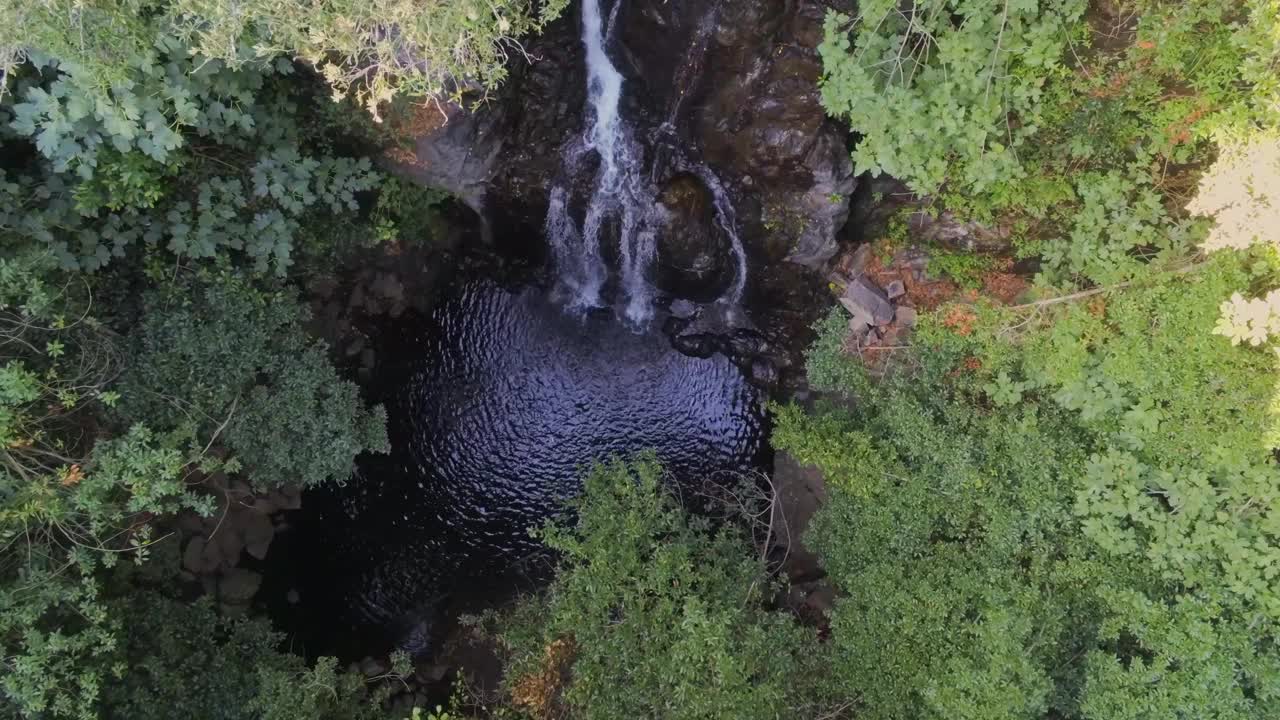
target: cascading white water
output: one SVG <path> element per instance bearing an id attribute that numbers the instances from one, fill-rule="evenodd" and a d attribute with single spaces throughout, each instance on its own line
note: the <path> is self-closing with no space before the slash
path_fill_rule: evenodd
<path id="1" fill-rule="evenodd" d="M 571 215 L 570 194 L 563 181 L 551 190 L 545 229 L 561 285 L 571 294 L 570 305 L 579 309 L 603 306 L 602 294 L 609 272 L 602 255 L 602 233 L 614 222 L 619 235 L 620 284 L 627 301 L 625 315 L 633 324 L 642 325 L 652 318 L 654 290 L 648 276 L 656 258 L 658 234 L 667 222 L 667 213 L 657 201 L 657 190 L 643 172 L 643 151 L 620 112 L 625 80 L 608 56 L 607 48 L 622 0 L 617 0 L 607 25 L 601 11 L 601 0 L 582 0 L 583 43 L 586 50 L 588 115 L 591 121 L 568 163 L 570 171 L 576 168 L 584 154 L 594 151 L 601 159 L 580 231 Z M 746 281 L 746 255 L 737 232 L 733 208 L 721 183 L 709 169 L 700 165 L 695 171 L 713 195 L 718 224 L 731 240 L 736 263 L 734 284 L 724 299 L 734 305 L 740 301 Z M 701 31 L 697 40 L 705 48 L 706 33 Z"/>
<path id="2" fill-rule="evenodd" d="M 735 278 L 734 283 L 724 298 L 731 306 L 738 306 L 744 293 L 748 269 L 745 249 L 737 230 L 736 213 L 724 187 L 717 176 L 708 167 L 700 166 L 695 169 L 696 173 L 712 194 L 717 222 L 730 240 L 735 262 Z"/>

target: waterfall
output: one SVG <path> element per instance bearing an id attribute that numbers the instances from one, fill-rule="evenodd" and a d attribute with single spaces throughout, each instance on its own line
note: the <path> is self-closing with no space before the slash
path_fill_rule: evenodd
<path id="1" fill-rule="evenodd" d="M 694 171 L 711 192 L 718 225 L 731 241 L 731 246 L 735 261 L 735 280 L 730 290 L 722 300 L 735 307 L 740 303 L 745 287 L 748 269 L 745 248 L 737 231 L 736 214 L 723 185 L 715 174 L 704 165 L 699 165 Z"/>
<path id="2" fill-rule="evenodd" d="M 610 273 L 603 256 L 602 234 L 612 228 L 618 233 L 620 287 L 626 299 L 625 317 L 635 325 L 645 325 L 653 316 L 654 289 L 649 277 L 656 258 L 658 236 L 667 223 L 667 213 L 656 200 L 659 191 L 643 171 L 643 149 L 619 111 L 626 81 L 608 56 L 607 45 L 612 35 L 622 0 L 616 2 L 606 24 L 599 0 L 582 0 L 582 41 L 586 51 L 587 81 L 587 128 L 567 157 L 564 175 L 552 188 L 544 227 L 561 287 L 569 293 L 571 308 L 584 309 L 605 306 L 602 295 Z M 701 163 L 694 170 L 713 195 L 718 225 L 731 240 L 736 263 L 734 284 L 724 299 L 734 306 L 740 301 L 747 274 L 746 255 L 737 232 L 733 208 L 720 180 Z M 600 160 L 580 230 L 571 214 L 571 194 L 567 186 L 586 155 L 594 151 Z M 710 24 L 704 22 L 694 43 L 705 49 Z"/>

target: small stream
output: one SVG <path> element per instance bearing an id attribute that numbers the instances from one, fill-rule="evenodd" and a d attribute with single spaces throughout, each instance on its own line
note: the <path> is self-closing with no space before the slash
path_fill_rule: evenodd
<path id="1" fill-rule="evenodd" d="M 464 285 L 426 318 L 407 316 L 386 332 L 388 347 L 379 354 L 396 360 L 382 370 L 381 399 L 388 409 L 392 454 L 362 458 L 356 478 L 347 487 L 308 493 L 294 543 L 305 543 L 306 565 L 296 568 L 302 603 L 293 613 L 300 631 L 326 650 L 365 653 L 394 644 L 420 652 L 432 645 L 435 617 L 458 593 L 473 596 L 454 610 L 474 611 L 476 592 L 500 594 L 523 583 L 536 583 L 547 556 L 527 532 L 563 512 L 563 502 L 580 492 L 582 471 L 596 460 L 653 450 L 678 482 L 686 484 L 759 467 L 766 458 L 764 398 L 723 355 L 700 360 L 675 351 L 660 331 L 638 332 L 611 310 L 570 314 L 539 287 L 507 290 L 484 281 Z"/>

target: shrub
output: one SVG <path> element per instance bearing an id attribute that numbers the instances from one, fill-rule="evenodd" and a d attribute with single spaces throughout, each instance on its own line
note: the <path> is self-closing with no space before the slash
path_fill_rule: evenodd
<path id="1" fill-rule="evenodd" d="M 288 291 L 270 292 L 258 291 L 237 277 L 229 276 L 155 293 L 134 339 L 128 370 L 122 385 L 122 414 L 127 418 L 146 419 L 155 426 L 171 429 L 176 439 L 202 446 L 218 441 L 225 443 L 256 488 L 269 488 L 291 483 L 316 484 L 349 476 L 356 455 L 366 450 L 384 452 L 387 447 L 383 409 L 365 409 L 355 385 L 338 377 L 321 342 L 309 339 L 301 327 L 305 312 Z"/>
<path id="2" fill-rule="evenodd" d="M 560 572 L 545 596 L 527 603 L 503 624 L 502 637 L 510 649 L 514 696 L 536 715 L 555 694 L 562 669 L 570 679 L 562 697 L 573 715 L 590 718 L 643 717 L 684 718 L 772 718 L 795 714 L 798 704 L 814 700 L 805 697 L 806 673 L 820 654 L 810 630 L 799 627 L 788 616 L 762 608 L 772 584 L 746 539 L 732 526 L 713 531 L 703 521 L 686 514 L 662 483 L 662 470 L 652 459 L 643 459 L 630 465 L 615 461 L 588 472 L 575 523 L 550 526 L 540 534 L 549 546 L 563 554 Z M 536 685 L 553 685 L 547 693 Z"/>

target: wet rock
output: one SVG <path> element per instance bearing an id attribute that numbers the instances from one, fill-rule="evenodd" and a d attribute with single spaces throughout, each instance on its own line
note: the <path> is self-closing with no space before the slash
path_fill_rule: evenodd
<path id="1" fill-rule="evenodd" d="M 234 530 L 234 519 L 229 526 L 226 521 L 207 541 L 208 545 L 206 552 L 212 550 L 216 552 L 221 565 L 229 567 L 236 565 L 244 548 L 244 543 L 242 534 Z"/>
<path id="2" fill-rule="evenodd" d="M 716 224 L 712 195 L 704 183 L 692 174 L 684 173 L 674 177 L 664 185 L 659 196 L 659 201 L 669 217 L 659 241 L 657 285 L 676 296 L 700 302 L 709 302 L 717 298 L 727 289 L 733 278 L 732 251 L 730 241 Z"/>
<path id="3" fill-rule="evenodd" d="M 392 699 L 389 703 L 388 713 L 389 717 L 409 717 L 415 708 L 415 703 L 414 696 L 410 694 L 401 694 Z"/>
<path id="4" fill-rule="evenodd" d="M 818 556 L 808 549 L 801 539 L 815 513 L 827 499 L 827 490 L 824 477 L 815 467 L 802 465 L 786 452 L 778 452 L 775 457 L 773 472 L 771 478 L 776 497 L 777 506 L 771 521 L 771 530 L 775 545 L 783 549 L 786 557 L 783 568 L 795 583 L 822 576 Z"/>
<path id="5" fill-rule="evenodd" d="M 219 613 L 223 616 L 229 618 L 237 618 L 245 616 L 248 610 L 247 604 L 233 603 L 219 603 Z"/>
<path id="6" fill-rule="evenodd" d="M 704 358 L 709 358 L 721 351 L 721 342 L 716 336 L 705 334 L 681 334 L 671 338 L 673 347 L 679 352 L 691 357 Z"/>
<path id="7" fill-rule="evenodd" d="M 245 513 L 241 531 L 244 539 L 245 549 L 251 556 L 259 560 L 265 560 L 268 549 L 275 535 L 275 529 L 268 515 L 251 510 Z"/>
<path id="8" fill-rule="evenodd" d="M 629 0 L 621 5 L 608 52 L 626 81 L 622 112 L 646 149 L 643 171 L 659 189 L 691 184 L 685 175 L 702 165 L 715 175 L 736 209 L 736 226 L 751 262 L 752 280 L 776 264 L 796 264 L 819 270 L 837 252 L 837 234 L 846 223 L 855 186 L 846 130 L 827 118 L 816 82 L 823 69 L 817 49 L 829 7 L 853 8 L 848 0 L 686 0 Z M 585 61 L 578 12 L 570 12 L 527 45 L 529 65 L 517 58 L 502 96 L 490 103 L 487 142 L 503 145 L 493 164 L 487 211 L 527 230 L 540 231 L 546 216 L 550 179 L 559 177 L 566 162 L 573 169 L 565 183 L 568 197 L 589 197 L 598 162 L 596 154 L 576 141 L 585 122 Z M 720 232 L 706 223 L 704 192 L 694 192 L 696 222 L 672 222 L 679 234 L 692 227 L 692 237 L 673 239 L 659 251 L 660 282 L 698 290 L 707 298 L 733 280 L 718 268 L 727 257 Z M 765 296 L 761 305 L 782 310 L 787 297 Z M 666 283 L 660 276 L 673 273 L 686 282 Z M 606 242 L 605 255 L 618 252 Z M 489 144 L 478 152 L 489 157 Z"/>
<path id="9" fill-rule="evenodd" d="M 219 566 L 218 558 L 215 554 L 206 552 L 206 540 L 202 537 L 198 536 L 192 538 L 187 544 L 183 554 L 183 567 L 197 575 L 211 572 Z"/>
<path id="10" fill-rule="evenodd" d="M 769 388 L 775 386 L 779 380 L 779 373 L 777 367 L 772 363 L 763 359 L 755 359 L 750 362 L 748 376 L 750 381 L 758 387 Z"/>
<path id="11" fill-rule="evenodd" d="M 366 340 L 363 336 L 357 335 L 347 346 L 344 352 L 347 357 L 353 357 L 361 353 L 365 346 Z"/>
<path id="12" fill-rule="evenodd" d="M 323 300 L 327 300 L 332 297 L 339 287 L 339 281 L 334 276 L 321 276 L 310 280 L 307 284 L 307 288 L 310 293 L 317 298 Z"/>
<path id="13" fill-rule="evenodd" d="M 449 669 L 448 665 L 438 664 L 420 666 L 415 670 L 414 677 L 419 683 L 425 686 L 433 685 L 442 681 L 448 673 Z"/>
<path id="14" fill-rule="evenodd" d="M 392 303 L 403 303 L 405 292 L 405 286 L 398 277 L 388 272 L 381 272 L 376 275 L 374 280 L 370 287 L 371 292 Z"/>
<path id="15" fill-rule="evenodd" d="M 359 663 L 359 671 L 367 677 L 376 677 L 384 675 L 390 670 L 390 664 L 384 659 L 380 658 L 366 657 Z"/>
<path id="16" fill-rule="evenodd" d="M 218 580 L 217 587 L 220 601 L 230 604 L 246 604 L 257 592 L 261 585 L 262 578 L 258 573 L 242 568 L 228 568 Z"/>
<path id="17" fill-rule="evenodd" d="M 576 9 L 566 12 L 539 34 L 523 41 L 527 54 L 518 55 L 510 65 L 512 75 L 503 85 L 500 96 L 493 99 L 473 121 L 477 127 L 459 132 L 473 136 L 461 138 L 459 145 L 470 145 L 481 139 L 485 145 L 478 151 L 491 164 L 487 171 L 492 179 L 479 192 L 492 199 L 484 205 L 486 212 L 501 225 L 526 230 L 540 230 L 545 219 L 551 180 L 557 176 L 564 156 L 576 149 L 566 146 L 582 127 L 586 94 L 584 50 L 580 38 L 580 14 Z"/>
<path id="18" fill-rule="evenodd" d="M 203 518 L 193 512 L 184 512 L 178 515 L 178 525 L 179 529 L 186 533 L 191 534 L 199 533 L 204 529 Z"/>
<path id="19" fill-rule="evenodd" d="M 452 104 L 424 104 L 409 109 L 407 116 L 398 119 L 395 130 L 412 142 L 412 149 L 394 148 L 384 160 L 390 169 L 425 186 L 444 189 L 478 212 L 483 209 L 489 183 L 496 170 L 496 162 L 504 147 L 503 137 L 495 128 L 503 119 L 487 108 L 473 113 Z"/>
<path id="20" fill-rule="evenodd" d="M 692 301 L 685 298 L 676 298 L 671 304 L 669 310 L 673 318 L 685 320 L 692 318 L 698 311 L 698 305 Z"/>
<path id="21" fill-rule="evenodd" d="M 866 277 L 860 277 L 847 287 L 841 301 L 846 308 L 855 308 L 850 311 L 857 317 L 856 309 L 859 309 L 871 318 L 871 324 L 879 326 L 886 325 L 892 322 L 894 317 L 894 307 L 882 289 Z"/>

